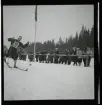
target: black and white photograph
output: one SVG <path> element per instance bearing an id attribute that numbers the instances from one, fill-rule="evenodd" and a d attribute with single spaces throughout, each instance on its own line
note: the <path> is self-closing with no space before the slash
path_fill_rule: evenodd
<path id="1" fill-rule="evenodd" d="M 58 100 L 65 99 L 63 100 L 70 99 L 95 99 L 94 91 L 95 92 L 94 84 L 95 86 L 94 79 L 94 5 L 88 5 L 21 5 L 3 6 L 3 61 L 4 71 L 3 69 L 4 77 L 4 100 Z"/>

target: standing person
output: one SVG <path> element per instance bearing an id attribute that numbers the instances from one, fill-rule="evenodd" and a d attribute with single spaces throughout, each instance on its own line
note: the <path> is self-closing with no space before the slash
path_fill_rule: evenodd
<path id="1" fill-rule="evenodd" d="M 78 48 L 77 51 L 78 61 L 80 67 L 82 60 L 82 50 L 81 52 L 80 48 Z"/>
<path id="2" fill-rule="evenodd" d="M 55 48 L 55 51 L 54 62 L 55 63 L 57 64 L 58 62 L 59 55 L 58 57 L 59 52 L 58 48 Z"/>
<path id="3" fill-rule="evenodd" d="M 3 53 L 3 55 L 4 53 L 3 58 L 6 63 L 6 57 L 8 57 L 8 50 L 7 46 L 4 45 L 3 48 L 4 48 Z"/>
<path id="4" fill-rule="evenodd" d="M 72 49 L 72 54 L 75 55 L 76 55 L 77 49 L 78 48 L 74 47 Z"/>
<path id="5" fill-rule="evenodd" d="M 11 38 L 7 38 L 9 39 L 7 40 L 11 42 L 11 45 L 9 49 L 9 55 L 14 61 L 14 68 L 19 68 L 16 66 L 18 55 L 20 48 L 24 48 L 28 46 L 29 44 L 29 42 L 27 42 L 24 46 L 22 42 L 21 43 L 22 38 L 20 35 L 18 39 Z"/>
<path id="6" fill-rule="evenodd" d="M 69 50 L 65 49 L 65 55 L 68 55 L 68 51 Z"/>
<path id="7" fill-rule="evenodd" d="M 55 54 L 59 54 L 58 48 L 55 48 Z"/>
<path id="8" fill-rule="evenodd" d="M 65 49 L 65 53 L 64 60 L 65 64 L 67 64 L 68 58 L 68 51 L 69 50 Z"/>
<path id="9" fill-rule="evenodd" d="M 36 53 L 36 57 L 35 55 L 36 59 L 36 62 L 38 62 L 39 53 L 37 51 Z"/>
<path id="10" fill-rule="evenodd" d="M 75 65 L 76 64 L 77 66 L 77 59 L 76 52 L 77 54 L 77 49 L 78 48 L 74 47 L 72 49 L 72 55 L 75 55 L 73 56 L 72 57 L 72 61 L 74 62 L 73 65 Z"/>
<path id="11" fill-rule="evenodd" d="M 46 58 L 47 50 L 45 48 L 43 52 L 44 56 L 44 62 L 46 62 Z"/>
<path id="12" fill-rule="evenodd" d="M 87 55 L 86 57 L 87 53 L 86 55 L 87 51 L 87 49 L 84 45 L 83 53 L 83 57 L 84 67 L 88 66 L 86 65 L 87 59 Z"/>
<path id="13" fill-rule="evenodd" d="M 7 53 L 9 54 L 5 55 L 8 57 L 8 60 L 7 64 L 9 64 L 9 56 L 11 59 L 10 54 L 10 50 L 9 48 Z M 14 42 L 11 42 L 11 46 L 13 43 Z M 14 37 L 11 38 L 14 39 Z"/>
<path id="14" fill-rule="evenodd" d="M 87 65 L 89 68 L 90 65 L 91 57 L 90 54 L 91 56 L 91 51 L 89 47 L 87 49 Z"/>

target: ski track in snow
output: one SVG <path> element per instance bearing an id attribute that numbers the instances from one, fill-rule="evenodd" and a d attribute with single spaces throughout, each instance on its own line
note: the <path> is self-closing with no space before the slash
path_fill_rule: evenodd
<path id="1" fill-rule="evenodd" d="M 94 61 L 95 60 L 91 59 L 91 67 L 83 67 L 83 63 L 81 66 L 82 67 L 77 66 L 73 66 L 73 64 L 69 65 L 59 64 L 48 64 L 44 63 L 32 62 L 32 64 L 30 67 L 29 65 L 30 63 L 26 61 L 19 61 L 18 60 L 17 65 L 22 68 L 26 68 L 29 66 L 29 68 L 27 72 L 18 70 L 13 68 L 12 69 L 8 68 L 6 64 L 4 64 L 4 100 L 35 100 L 54 99 L 94 99 Z M 12 59 L 9 59 L 10 65 L 13 66 L 13 62 Z"/>

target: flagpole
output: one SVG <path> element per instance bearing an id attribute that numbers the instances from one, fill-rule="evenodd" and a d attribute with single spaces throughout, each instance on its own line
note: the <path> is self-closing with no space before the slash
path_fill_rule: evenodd
<path id="1" fill-rule="evenodd" d="M 34 47 L 34 63 L 35 61 L 35 54 L 36 50 L 35 52 L 36 44 L 36 20 L 35 22 L 35 36 Z"/>
<path id="2" fill-rule="evenodd" d="M 35 52 L 36 48 L 36 28 L 37 16 L 37 6 L 36 4 L 35 11 L 35 36 L 34 40 L 35 38 L 34 43 L 34 63 L 35 61 L 35 56 L 36 50 Z"/>

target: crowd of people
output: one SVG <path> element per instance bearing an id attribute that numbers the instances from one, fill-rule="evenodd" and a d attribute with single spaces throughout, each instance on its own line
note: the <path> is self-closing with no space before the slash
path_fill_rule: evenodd
<path id="1" fill-rule="evenodd" d="M 36 61 L 37 62 L 50 63 L 54 63 L 58 64 L 63 63 L 70 65 L 72 61 L 73 63 L 74 61 L 73 65 L 78 65 L 78 63 L 80 67 L 81 64 L 83 60 L 85 68 L 86 66 L 90 66 L 91 56 L 92 54 L 93 56 L 92 52 L 90 48 L 86 47 L 82 50 L 80 48 L 74 47 L 73 48 L 69 50 L 70 49 L 65 49 L 64 51 L 58 48 L 55 48 L 53 51 L 52 49 L 48 50 L 44 49 L 43 51 L 37 52 L 36 53 L 36 57 L 35 55 Z M 34 56 L 33 54 L 25 54 L 23 49 L 27 47 L 29 44 L 29 42 L 28 42 L 25 44 L 24 44 L 20 42 L 22 38 L 20 35 L 18 39 L 11 38 L 7 38 L 9 39 L 7 40 L 11 42 L 11 45 L 9 49 L 6 48 L 6 46 L 4 46 L 4 58 L 7 57 L 11 57 L 14 61 L 14 67 L 16 67 L 16 65 L 17 59 L 22 60 L 26 60 L 27 56 L 28 55 L 28 57 L 29 61 L 33 61 L 34 60 Z M 5 61 L 7 60 L 5 59 L 4 59 Z"/>
<path id="2" fill-rule="evenodd" d="M 41 62 L 45 63 L 43 62 L 48 63 L 54 63 L 58 64 L 63 63 L 70 65 L 72 61 L 73 63 L 73 65 L 78 65 L 78 63 L 80 67 L 81 64 L 83 60 L 85 68 L 86 66 L 90 66 L 90 62 L 92 57 L 92 52 L 90 48 L 84 48 L 83 52 L 80 48 L 73 47 L 70 51 L 68 49 L 64 49 L 66 50 L 62 52 L 57 48 L 54 49 L 56 50 L 51 50 L 51 49 L 48 51 L 44 49 L 44 50 L 40 52 L 36 52 L 36 57 L 35 55 L 36 61 L 36 62 L 40 62 L 41 64 Z M 20 60 L 26 60 L 27 56 L 27 54 L 21 54 L 19 57 Z M 33 62 L 34 58 L 33 54 L 28 54 L 28 57 L 31 62 L 32 60 Z"/>

